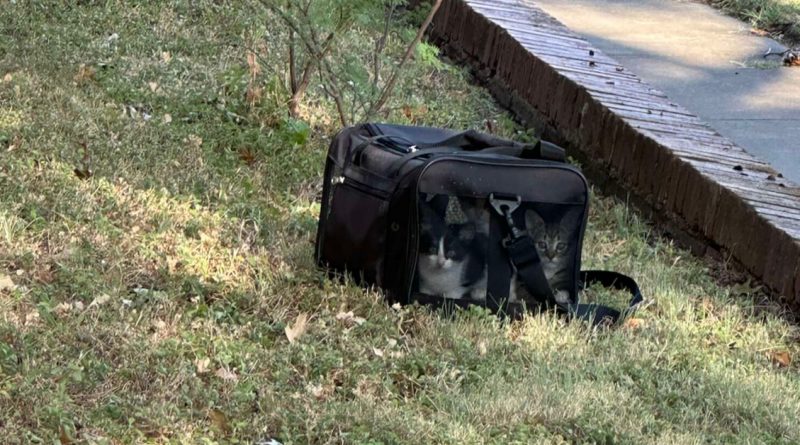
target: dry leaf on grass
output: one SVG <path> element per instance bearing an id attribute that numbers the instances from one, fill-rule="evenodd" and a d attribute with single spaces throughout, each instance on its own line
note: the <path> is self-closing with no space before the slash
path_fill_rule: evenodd
<path id="1" fill-rule="evenodd" d="M 92 308 L 95 307 L 100 306 L 108 302 L 111 298 L 109 295 L 105 294 L 101 294 L 101 295 L 93 299 L 93 301 L 89 304 L 88 308 Z"/>
<path id="2" fill-rule="evenodd" d="M 791 357 L 788 351 L 772 351 L 768 354 L 773 364 L 781 368 L 788 367 L 791 363 Z"/>
<path id="3" fill-rule="evenodd" d="M 256 78 L 260 74 L 261 70 L 260 66 L 258 63 L 256 54 L 251 51 L 247 53 L 247 63 L 250 70 L 250 75 L 251 79 Z"/>
<path id="4" fill-rule="evenodd" d="M 94 79 L 96 72 L 94 68 L 85 64 L 81 64 L 79 67 L 77 72 L 73 79 L 77 84 L 81 85 L 89 81 Z"/>
<path id="5" fill-rule="evenodd" d="M 12 291 L 16 289 L 16 286 L 9 276 L 0 274 L 0 292 L 3 291 Z"/>
<path id="6" fill-rule="evenodd" d="M 239 380 L 239 376 L 233 371 L 227 368 L 222 367 L 218 369 L 215 373 L 215 375 L 223 380 L 227 381 L 236 382 Z"/>
<path id="7" fill-rule="evenodd" d="M 218 429 L 225 434 L 229 434 L 231 432 L 231 428 L 227 417 L 224 412 L 218 409 L 210 409 L 208 416 L 213 426 L 214 426 Z"/>
<path id="8" fill-rule="evenodd" d="M 13 79 L 13 77 L 11 73 L 8 73 L 3 77 L 3 81 L 6 82 L 11 82 Z"/>
<path id="9" fill-rule="evenodd" d="M 646 322 L 642 319 L 638 318 L 630 318 L 626 319 L 622 326 L 627 329 L 636 330 L 641 328 L 644 327 L 645 323 Z"/>
<path id="10" fill-rule="evenodd" d="M 204 374 L 208 372 L 211 361 L 209 358 L 200 358 L 195 360 L 196 372 L 198 374 Z"/>
<path id="11" fill-rule="evenodd" d="M 61 445 L 70 445 L 74 443 L 74 441 L 63 426 L 62 425 L 59 429 L 59 441 Z"/>
<path id="12" fill-rule="evenodd" d="M 286 326 L 285 331 L 287 338 L 291 344 L 296 343 L 301 336 L 306 332 L 308 324 L 309 319 L 307 313 L 301 313 L 296 317 L 294 324 L 290 326 Z"/>
<path id="13" fill-rule="evenodd" d="M 353 311 L 349 311 L 347 312 L 341 312 L 336 315 L 336 319 L 345 323 L 349 327 L 355 325 L 362 325 L 367 321 L 364 318 L 355 316 Z"/>

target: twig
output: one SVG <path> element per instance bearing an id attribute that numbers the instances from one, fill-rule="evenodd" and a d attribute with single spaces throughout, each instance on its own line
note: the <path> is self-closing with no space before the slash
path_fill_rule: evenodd
<path id="1" fill-rule="evenodd" d="M 385 15 L 384 29 L 380 38 L 376 41 L 375 50 L 373 56 L 373 75 L 372 90 L 373 94 L 378 90 L 379 76 L 380 78 L 381 61 L 380 57 L 384 50 L 387 42 L 390 29 L 390 25 L 396 6 L 396 4 L 392 2 L 389 6 Z"/>
<path id="2" fill-rule="evenodd" d="M 409 44 L 403 57 L 393 71 L 379 98 L 368 111 L 365 117 L 368 119 L 377 114 L 387 101 L 391 94 L 401 70 L 403 66 L 410 57 L 412 53 L 421 40 L 425 32 L 430 25 L 436 13 L 442 4 L 442 0 L 436 0 L 428 16 L 420 27 L 414 40 Z"/>

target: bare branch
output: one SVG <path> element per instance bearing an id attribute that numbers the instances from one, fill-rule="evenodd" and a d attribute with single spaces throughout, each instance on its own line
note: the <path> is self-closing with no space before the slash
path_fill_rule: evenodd
<path id="1" fill-rule="evenodd" d="M 328 63 L 324 62 L 325 69 L 320 71 L 320 76 L 322 79 L 322 85 L 327 95 L 333 99 L 339 115 L 341 125 L 345 127 L 349 126 L 347 116 L 344 108 L 344 101 L 340 92 L 335 82 L 333 73 Z M 327 73 L 328 79 L 324 79 Z M 322 71 L 326 72 L 324 75 Z"/>
<path id="2" fill-rule="evenodd" d="M 373 57 L 373 72 L 372 93 L 378 90 L 378 86 L 380 75 L 381 65 L 381 61 L 380 57 L 385 49 L 389 34 L 391 21 L 396 7 L 396 4 L 392 2 L 387 9 L 385 16 L 384 26 L 383 31 L 380 37 L 376 42 Z"/>
<path id="3" fill-rule="evenodd" d="M 428 16 L 420 27 L 414 40 L 409 44 L 403 57 L 393 71 L 378 100 L 373 105 L 364 118 L 368 119 L 377 114 L 386 103 L 392 92 L 400 72 L 403 66 L 410 57 L 412 53 L 421 40 L 425 32 L 430 25 L 436 13 L 441 6 L 443 0 L 436 0 Z"/>
<path id="4" fill-rule="evenodd" d="M 289 69 L 290 83 L 291 91 L 293 95 L 297 93 L 298 86 L 298 82 L 296 70 L 295 38 L 293 30 L 289 30 L 289 49 L 288 47 L 289 55 L 288 53 L 289 61 Z"/>

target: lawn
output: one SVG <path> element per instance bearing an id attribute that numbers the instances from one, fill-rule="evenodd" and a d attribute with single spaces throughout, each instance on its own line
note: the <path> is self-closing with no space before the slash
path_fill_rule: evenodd
<path id="1" fill-rule="evenodd" d="M 792 359 L 800 352 L 798 327 L 751 282 L 720 286 L 705 263 L 661 237 L 626 204 L 594 192 L 584 257 L 585 267 L 617 270 L 637 277 L 649 303 L 625 326 L 600 330 L 545 314 L 510 323 L 476 308 L 447 316 L 421 307 L 389 307 L 378 292 L 328 280 L 313 265 L 312 255 L 325 150 L 339 126 L 336 110 L 315 76 L 297 117 L 287 116 L 286 29 L 261 7 L 217 0 L 172 0 L 168 2 L 5 1 L 0 8 L 0 438 L 8 444 L 242 443 L 274 437 L 285 444 L 570 443 L 800 443 L 800 371 Z M 391 122 L 485 129 L 516 139 L 530 138 L 463 70 L 434 58 L 435 48 L 423 46 L 409 63 L 382 118 Z M 415 31 L 408 14 L 391 21 L 387 54 L 397 60 Z M 357 60 L 370 60 L 375 30 L 361 23 L 342 44 Z M 714 275 L 726 274 L 725 262 L 716 265 Z"/>
<path id="2" fill-rule="evenodd" d="M 741 19 L 745 20 L 755 27 L 769 32 L 776 36 L 784 39 L 787 44 L 794 45 L 800 44 L 800 0 L 705 0 L 709 3 Z"/>

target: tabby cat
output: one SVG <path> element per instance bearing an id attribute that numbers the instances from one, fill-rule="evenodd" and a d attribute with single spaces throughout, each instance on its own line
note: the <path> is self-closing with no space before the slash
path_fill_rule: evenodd
<path id="1" fill-rule="evenodd" d="M 571 268 L 575 264 L 571 259 L 578 241 L 573 235 L 577 232 L 576 227 L 579 223 L 580 212 L 570 209 L 555 221 L 546 221 L 535 209 L 528 209 L 525 213 L 525 219 L 526 229 L 534 242 L 544 270 L 545 275 L 552 289 L 557 302 L 567 304 L 571 302 L 570 287 L 574 278 Z M 520 290 L 518 284 L 515 289 Z M 512 282 L 512 288 L 516 287 Z"/>

